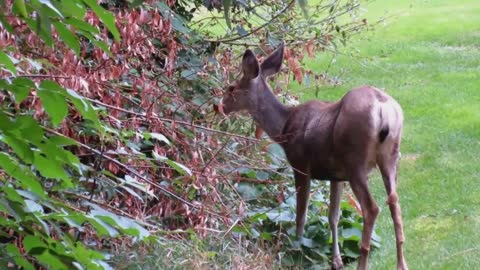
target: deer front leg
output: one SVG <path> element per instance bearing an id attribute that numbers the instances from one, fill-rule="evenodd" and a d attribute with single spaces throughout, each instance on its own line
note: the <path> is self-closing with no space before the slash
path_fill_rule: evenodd
<path id="1" fill-rule="evenodd" d="M 339 269 L 343 269 L 343 264 L 339 249 L 338 240 L 338 226 L 340 211 L 340 203 L 343 190 L 343 182 L 331 181 L 330 195 L 329 216 L 329 224 L 331 229 L 332 235 L 333 245 L 332 268 L 336 270 Z"/>
<path id="2" fill-rule="evenodd" d="M 295 177 L 296 197 L 297 204 L 296 209 L 296 234 L 298 239 L 302 238 L 304 231 L 304 227 L 306 219 L 307 209 L 309 200 L 310 182 L 310 178 L 308 174 L 303 171 L 295 170 Z"/>

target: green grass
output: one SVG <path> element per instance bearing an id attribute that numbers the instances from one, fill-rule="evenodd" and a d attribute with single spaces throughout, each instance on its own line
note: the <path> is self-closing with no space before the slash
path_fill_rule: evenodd
<path id="1" fill-rule="evenodd" d="M 352 87 L 366 84 L 381 87 L 398 100 L 404 109 L 405 122 L 399 180 L 399 190 L 406 236 L 405 248 L 407 263 L 411 269 L 480 269 L 480 175 L 480 55 L 480 0 L 446 1 L 401 0 L 397 1 L 376 1 L 368 5 L 368 15 L 372 20 L 384 14 L 385 10 L 389 11 L 386 24 L 377 28 L 374 32 L 353 42 L 350 46 L 359 49 L 360 58 L 340 56 L 328 70 L 329 76 L 338 75 L 342 81 L 342 85 L 321 87 L 318 93 L 318 99 L 338 99 Z M 382 180 L 375 174 L 371 180 L 371 188 L 377 201 L 383 210 L 377 222 L 377 232 L 382 238 L 382 247 L 371 254 L 370 269 L 394 269 L 396 265 L 394 232 L 389 212 L 384 202 L 386 197 Z M 316 59 L 308 61 L 308 66 L 315 71 L 326 71 L 332 56 L 319 55 Z M 303 86 L 295 87 L 304 100 L 316 98 L 314 89 Z"/>

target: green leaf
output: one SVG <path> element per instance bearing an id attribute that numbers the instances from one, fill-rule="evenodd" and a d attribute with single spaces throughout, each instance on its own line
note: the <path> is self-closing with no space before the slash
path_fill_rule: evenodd
<path id="1" fill-rule="evenodd" d="M 251 213 L 248 213 L 248 215 L 252 215 L 249 217 L 249 221 L 252 222 L 262 222 L 268 219 L 268 217 L 265 212 L 259 212 L 261 213 L 255 212 Z"/>
<path id="2" fill-rule="evenodd" d="M 23 17 L 27 17 L 28 16 L 24 0 L 15 0 L 14 2 L 13 9 L 14 13 L 15 13 Z"/>
<path id="3" fill-rule="evenodd" d="M 154 193 L 148 186 L 147 184 L 137 181 L 136 179 L 127 174 L 124 178 L 125 179 L 117 178 L 121 183 L 122 181 L 122 186 L 127 185 L 139 190 L 154 198 L 157 198 Z"/>
<path id="4" fill-rule="evenodd" d="M 181 77 L 186 79 L 187 80 L 197 80 L 198 76 L 197 77 L 197 72 L 194 70 L 190 70 L 186 69 L 188 70 L 183 70 L 181 73 Z"/>
<path id="5" fill-rule="evenodd" d="M 5 194 L 6 198 L 10 201 L 16 202 L 22 205 L 25 205 L 25 201 L 23 197 L 18 193 L 16 189 L 7 186 L 3 186 L 2 189 L 2 190 Z"/>
<path id="6" fill-rule="evenodd" d="M 80 162 L 77 156 L 73 155 L 70 151 L 63 149 L 62 145 L 59 145 L 53 142 L 49 139 L 44 139 L 41 143 L 37 144 L 37 148 L 38 146 L 44 155 L 45 154 L 47 159 L 49 159 L 55 162 L 60 166 L 66 165 L 71 167 L 75 167 L 80 172 L 81 167 L 80 166 Z M 60 178 L 66 180 L 69 182 L 71 181 L 64 178 Z"/>
<path id="7" fill-rule="evenodd" d="M 185 27 L 186 24 L 184 19 L 180 16 L 171 10 L 171 8 L 163 1 L 159 1 L 158 0 L 157 5 L 162 15 L 163 16 L 167 18 L 171 18 L 171 21 L 173 28 L 181 33 L 185 34 L 189 34 L 191 32 L 189 28 Z"/>
<path id="8" fill-rule="evenodd" d="M 33 161 L 33 153 L 28 144 L 24 141 L 9 133 L 5 133 L 3 137 L 0 136 L 0 141 L 4 142 L 12 148 L 17 156 L 24 162 L 30 165 Z"/>
<path id="9" fill-rule="evenodd" d="M 16 75 L 16 71 L 17 71 L 15 66 L 13 62 L 8 55 L 4 52 L 3 53 L 3 49 L 1 50 L 0 51 L 0 64 L 1 64 L 7 68 L 12 74 Z"/>
<path id="10" fill-rule="evenodd" d="M 354 241 L 344 241 L 343 244 L 343 253 L 344 253 L 346 257 L 354 258 L 358 258 L 360 254 L 359 245 L 358 247 L 358 242 Z"/>
<path id="11" fill-rule="evenodd" d="M 57 93 L 65 93 L 66 91 L 64 88 L 57 83 L 53 81 L 49 80 L 45 80 L 41 82 L 39 89 L 42 90 L 46 89 L 50 91 L 53 91 Z"/>
<path id="12" fill-rule="evenodd" d="M 61 1 L 60 3 L 62 12 L 65 16 L 66 17 L 72 17 L 76 18 L 83 19 L 86 13 L 86 9 L 84 5 L 79 1 Z"/>
<path id="13" fill-rule="evenodd" d="M 36 194 L 31 192 L 27 190 L 17 189 L 17 193 L 21 195 L 24 198 L 37 201 L 40 201 L 42 198 L 37 195 Z"/>
<path id="14" fill-rule="evenodd" d="M 233 28 L 231 27 L 230 10 L 232 2 L 232 0 L 223 0 L 223 4 L 224 14 L 225 20 L 228 27 L 229 29 Z"/>
<path id="15" fill-rule="evenodd" d="M 64 259 L 68 259 L 70 257 L 64 250 L 63 254 L 58 252 L 60 250 L 58 249 L 50 251 L 48 244 L 43 241 L 39 236 L 35 235 L 27 235 L 23 240 L 23 244 L 27 254 L 34 256 L 40 263 L 50 266 L 48 269 L 68 269 L 64 263 L 60 259 L 60 258 Z M 60 244 L 56 245 L 52 245 L 52 247 L 59 247 L 64 245 Z"/>
<path id="16" fill-rule="evenodd" d="M 16 127 L 13 121 L 11 121 L 9 117 L 5 114 L 4 114 L 2 110 L 0 110 L 0 130 L 2 130 L 5 132 L 7 132 L 11 130 L 16 128 Z M 1 139 L 2 138 L 0 134 L 0 141 Z"/>
<path id="17" fill-rule="evenodd" d="M 90 42 L 91 42 L 97 47 L 101 49 L 105 52 L 110 56 L 113 56 L 110 50 L 109 51 L 109 46 L 107 46 L 104 42 L 100 41 L 97 40 L 91 33 L 79 30 L 79 33 L 83 35 L 84 37 L 88 38 Z"/>
<path id="18" fill-rule="evenodd" d="M 248 35 L 248 33 L 241 25 L 237 25 L 236 28 L 237 31 L 240 36 L 244 36 Z"/>
<path id="19" fill-rule="evenodd" d="M 57 161 L 50 159 L 45 158 L 43 155 L 35 151 L 34 156 L 34 164 L 36 168 L 40 173 L 43 176 L 47 178 L 57 179 L 61 179 L 66 186 L 64 187 L 73 188 L 74 186 L 66 173 L 64 169 Z"/>
<path id="20" fill-rule="evenodd" d="M 69 98 L 77 110 L 81 113 L 82 117 L 91 121 L 94 123 L 96 128 L 99 129 L 101 128 L 101 124 L 96 113 L 94 108 L 89 101 L 82 96 L 78 94 L 78 93 L 71 89 L 67 89 L 67 94 Z"/>
<path id="21" fill-rule="evenodd" d="M 43 106 L 49 115 L 51 119 L 53 126 L 56 126 L 61 123 L 66 116 L 68 112 L 68 108 L 67 103 L 64 96 L 62 92 L 66 91 L 55 82 L 48 80 L 44 80 L 40 85 L 37 94 L 40 98 Z"/>
<path id="22" fill-rule="evenodd" d="M 53 11 L 59 15 L 59 17 L 64 18 L 62 13 L 52 4 L 50 0 L 38 0 L 38 1 L 46 6 Z"/>
<path id="23" fill-rule="evenodd" d="M 118 231 L 113 227 L 107 223 L 100 219 L 94 216 L 89 216 L 91 217 L 88 217 L 90 223 L 95 229 L 97 233 L 101 236 L 107 236 L 114 237 L 118 235 Z"/>
<path id="24" fill-rule="evenodd" d="M 273 240 L 273 235 L 271 233 L 265 232 L 261 232 L 260 234 L 260 238 L 264 240 L 269 240 L 267 241 Z"/>
<path id="25" fill-rule="evenodd" d="M 257 199 L 261 194 L 262 193 L 253 186 L 247 183 L 239 183 L 236 188 L 238 193 L 246 200 L 250 200 Z"/>
<path id="26" fill-rule="evenodd" d="M 300 6 L 305 17 L 306 18 L 308 18 L 309 17 L 308 12 L 308 5 L 307 0 L 298 0 L 298 2 Z"/>
<path id="27" fill-rule="evenodd" d="M 0 15 L 0 22 L 2 25 L 4 29 L 5 29 L 12 34 L 16 34 L 15 30 L 13 28 L 10 23 L 7 22 L 3 16 L 4 15 Z"/>
<path id="28" fill-rule="evenodd" d="M 82 171 L 81 163 L 78 157 L 69 151 L 65 151 L 66 156 L 67 160 L 65 161 L 68 161 L 68 165 L 74 167 L 78 170 L 79 173 L 83 172 Z"/>
<path id="29" fill-rule="evenodd" d="M 316 243 L 311 239 L 304 237 L 302 237 L 301 240 L 301 244 L 306 247 L 310 248 L 314 248 L 318 246 L 318 243 Z"/>
<path id="30" fill-rule="evenodd" d="M 103 268 L 98 266 L 101 264 L 98 260 L 103 260 L 106 256 L 101 253 L 101 252 L 89 249 L 84 245 L 80 242 L 75 243 L 71 245 L 72 251 L 72 255 L 86 268 L 82 268 L 76 267 L 79 269 L 102 269 L 107 270 L 114 269 L 110 266 L 106 264 Z"/>
<path id="31" fill-rule="evenodd" d="M 35 252 L 34 255 L 38 255 L 42 253 L 48 249 L 48 246 L 39 237 L 32 235 L 27 235 L 23 240 L 23 244 L 25 249 L 27 253 L 32 254 L 31 251 Z"/>
<path id="32" fill-rule="evenodd" d="M 79 41 L 75 34 L 70 30 L 61 22 L 56 21 L 53 23 L 62 41 L 69 47 L 78 55 L 80 54 L 80 46 Z"/>
<path id="33" fill-rule="evenodd" d="M 12 216 L 17 222 L 24 219 L 24 216 L 25 214 L 22 209 L 16 209 L 16 207 L 18 204 L 13 203 L 7 200 L 3 197 L 0 197 L 0 210 Z"/>
<path id="34" fill-rule="evenodd" d="M 129 5 L 129 7 L 133 9 L 134 8 L 136 8 L 142 4 L 143 4 L 144 0 L 133 0 Z"/>
<path id="35" fill-rule="evenodd" d="M 267 180 L 270 176 L 270 174 L 264 171 L 256 171 L 256 175 L 255 173 L 256 179 L 261 180 Z"/>
<path id="36" fill-rule="evenodd" d="M 36 89 L 36 87 L 32 80 L 25 78 L 24 78 L 19 77 L 14 79 L 10 87 L 10 89 L 15 96 L 16 100 L 16 102 L 20 103 L 26 99 L 30 93 L 32 89 Z"/>
<path id="37" fill-rule="evenodd" d="M 62 215 L 61 218 L 61 220 L 65 222 L 71 227 L 76 229 L 81 232 L 84 232 L 85 230 L 82 224 L 75 221 L 67 216 Z"/>
<path id="38" fill-rule="evenodd" d="M 98 5 L 96 0 L 83 0 L 95 13 L 113 35 L 116 41 L 120 41 L 120 35 L 117 28 L 116 29 L 115 21 L 115 17 L 109 12 L 102 7 Z"/>
<path id="39" fill-rule="evenodd" d="M 23 167 L 14 160 L 6 153 L 0 153 L 0 167 L 9 175 L 15 178 L 18 182 L 18 183 L 23 189 L 31 191 L 42 198 L 45 198 L 45 192 L 40 184 L 37 179 L 36 180 L 30 171 Z"/>
<path id="40" fill-rule="evenodd" d="M 30 200 L 26 200 L 29 210 L 34 210 L 33 213 L 33 215 L 37 222 L 38 223 L 42 226 L 46 235 L 50 235 L 51 234 L 49 225 L 40 217 L 43 216 L 43 207 L 40 205 L 35 203 L 35 202 Z M 38 207 L 36 206 L 42 207 L 41 210 L 39 208 L 35 208 L 33 207 Z M 27 203 L 30 202 L 30 204 Z M 29 208 L 32 207 L 31 209 Z"/>
<path id="41" fill-rule="evenodd" d="M 42 5 L 39 9 L 37 9 L 39 16 L 36 17 L 36 23 L 35 28 L 34 30 L 39 34 L 42 39 L 48 46 L 53 47 L 53 43 L 54 43 L 51 30 L 51 22 L 49 14 L 49 9 L 45 6 Z"/>
<path id="42" fill-rule="evenodd" d="M 294 213 L 290 211 L 280 210 L 273 210 L 266 213 L 266 214 L 270 220 L 271 220 L 276 223 L 281 222 L 294 222 L 295 220 L 295 215 Z"/>
<path id="43" fill-rule="evenodd" d="M 21 135 L 25 140 L 26 141 L 30 141 L 36 144 L 38 144 L 42 141 L 44 133 L 43 129 L 40 127 L 38 123 L 32 116 L 28 115 L 25 115 L 18 117 L 16 121 L 17 128 L 18 128 Z"/>
<path id="44" fill-rule="evenodd" d="M 153 150 L 153 155 L 155 159 L 165 163 L 172 167 L 173 168 L 178 172 L 184 175 L 187 175 L 192 176 L 192 174 L 191 170 L 184 165 L 169 159 L 166 157 L 159 155 L 154 151 Z"/>
<path id="45" fill-rule="evenodd" d="M 78 145 L 78 142 L 68 137 L 56 135 L 49 137 L 50 142 L 58 146 L 65 146 L 74 145 L 74 146 Z"/>
<path id="46" fill-rule="evenodd" d="M 14 260 L 16 265 L 21 266 L 23 269 L 28 270 L 33 270 L 35 269 L 33 265 L 27 260 L 24 257 L 20 252 L 16 246 L 12 244 L 7 244 L 6 249 L 10 256 L 13 257 Z"/>
<path id="47" fill-rule="evenodd" d="M 142 197 L 136 192 L 132 189 L 126 186 L 122 185 L 123 186 L 119 186 L 119 188 L 123 189 L 133 196 L 137 198 L 139 201 L 143 203 L 144 202 Z"/>
<path id="48" fill-rule="evenodd" d="M 360 228 L 356 228 L 355 227 L 351 228 L 343 228 L 341 232 L 341 237 L 346 240 L 353 240 L 358 241 L 361 239 L 362 235 L 362 231 Z"/>
<path id="49" fill-rule="evenodd" d="M 92 210 L 92 214 L 97 218 L 112 226 L 116 226 L 120 228 L 122 232 L 143 239 L 148 236 L 149 236 L 149 232 L 134 221 L 125 217 L 118 216 L 110 212 L 104 211 Z"/>
<path id="50" fill-rule="evenodd" d="M 30 58 L 26 58 L 26 59 L 30 65 L 31 65 L 33 70 L 38 71 L 42 70 L 43 69 L 42 62 L 45 60 L 39 60 L 37 61 Z M 48 64 L 50 64 L 49 62 Z"/>
<path id="51" fill-rule="evenodd" d="M 150 136 L 155 139 L 159 141 L 161 141 L 169 145 L 171 145 L 171 142 L 168 140 L 169 139 L 162 134 L 158 133 L 149 133 Z"/>
<path id="52" fill-rule="evenodd" d="M 66 23 L 71 25 L 77 29 L 77 30 L 81 30 L 92 35 L 94 34 L 98 34 L 99 32 L 99 30 L 93 26 L 85 22 L 75 18 L 66 18 L 65 21 Z"/>
<path id="53" fill-rule="evenodd" d="M 31 213 L 35 212 L 44 213 L 44 211 L 43 207 L 39 204 L 32 200 L 25 200 L 26 207 L 25 207 L 26 212 L 30 212 Z"/>

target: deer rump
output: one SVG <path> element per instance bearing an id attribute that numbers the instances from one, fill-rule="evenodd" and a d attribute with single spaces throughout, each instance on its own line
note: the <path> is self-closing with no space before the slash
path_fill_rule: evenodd
<path id="1" fill-rule="evenodd" d="M 377 159 L 398 149 L 398 142 L 401 135 L 401 128 L 403 121 L 402 111 L 399 104 L 387 94 L 378 89 L 368 86 L 363 86 L 349 91 L 342 99 L 336 102 L 310 101 L 295 107 L 291 108 L 280 137 L 278 141 L 284 149 L 288 160 L 294 169 L 311 177 L 318 180 L 347 181 L 349 177 L 347 173 L 348 164 L 354 164 L 365 163 L 368 173 L 377 165 Z"/>

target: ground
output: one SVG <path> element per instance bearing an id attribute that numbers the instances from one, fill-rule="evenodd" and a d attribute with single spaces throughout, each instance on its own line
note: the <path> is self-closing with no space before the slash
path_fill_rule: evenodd
<path id="1" fill-rule="evenodd" d="M 304 101 L 313 98 L 335 100 L 352 87 L 366 84 L 385 89 L 390 94 L 402 105 L 405 115 L 405 122 L 399 180 L 399 194 L 402 207 L 406 238 L 405 246 L 406 258 L 410 269 L 479 269 L 480 261 L 480 174 L 479 170 L 480 148 L 480 0 L 448 0 L 438 1 L 402 0 L 398 1 L 373 1 L 367 5 L 370 22 L 384 15 L 389 18 L 373 32 L 354 41 L 350 46 L 359 50 L 359 56 L 354 58 L 341 56 L 328 69 L 330 76 L 338 75 L 342 83 L 338 86 L 327 86 L 317 89 L 304 85 L 294 87 Z M 382 210 L 377 225 L 377 232 L 382 238 L 382 247 L 371 254 L 370 269 L 394 269 L 396 264 L 395 241 L 392 222 L 385 202 L 386 196 L 381 178 L 376 173 L 371 179 L 371 189 Z M 318 55 L 316 59 L 309 61 L 308 66 L 317 71 L 327 70 L 331 56 Z"/>

